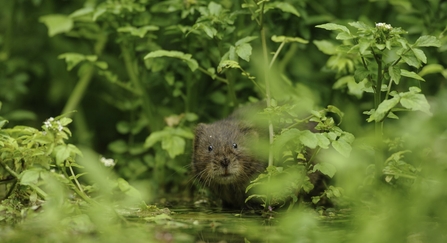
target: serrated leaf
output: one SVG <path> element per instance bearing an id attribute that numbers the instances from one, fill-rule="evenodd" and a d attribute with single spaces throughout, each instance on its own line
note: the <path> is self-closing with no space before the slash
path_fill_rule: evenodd
<path id="1" fill-rule="evenodd" d="M 353 22 L 347 23 L 350 25 L 358 29 L 359 30 L 364 30 L 373 29 L 370 26 L 365 24 L 365 23 L 358 21 L 357 22 Z"/>
<path id="2" fill-rule="evenodd" d="M 409 52 L 401 56 L 403 61 L 409 65 L 415 67 L 415 68 L 419 68 L 421 65 L 421 64 L 418 58 L 411 52 Z"/>
<path id="3" fill-rule="evenodd" d="M 337 24 L 331 23 L 327 23 L 325 24 L 317 25 L 316 27 L 318 28 L 322 28 L 328 30 L 335 30 L 344 32 L 348 34 L 350 34 L 350 33 L 349 29 L 345 26 Z"/>
<path id="4" fill-rule="evenodd" d="M 56 160 L 56 164 L 60 166 L 62 166 L 65 160 L 69 158 L 70 156 L 70 149 L 67 145 L 63 144 L 65 145 L 59 145 L 54 148 L 55 156 Z"/>
<path id="5" fill-rule="evenodd" d="M 19 177 L 20 181 L 20 184 L 25 185 L 35 184 L 38 180 L 40 176 L 40 171 L 36 170 L 26 170 L 22 172 Z"/>
<path id="6" fill-rule="evenodd" d="M 331 178 L 335 175 L 336 171 L 337 171 L 335 166 L 329 163 L 317 163 L 313 168 L 313 172 L 315 172 L 317 170 L 330 177 Z"/>
<path id="7" fill-rule="evenodd" d="M 300 17 L 300 13 L 298 12 L 294 6 L 289 3 L 285 2 L 273 1 L 275 2 L 270 2 L 265 5 L 264 9 L 264 13 L 268 11 L 270 9 L 274 9 L 274 8 L 282 10 L 283 12 L 287 12 L 293 14 L 298 17 Z"/>
<path id="8" fill-rule="evenodd" d="M 77 53 L 63 53 L 58 56 L 59 59 L 65 59 L 65 61 L 67 65 L 67 70 L 69 71 L 73 69 L 76 65 L 85 60 L 86 60 L 85 55 L 84 55 Z"/>
<path id="9" fill-rule="evenodd" d="M 316 138 L 318 142 L 318 146 L 324 149 L 327 149 L 330 144 L 330 141 L 324 134 L 318 133 L 316 134 Z"/>
<path id="10" fill-rule="evenodd" d="M 427 62 L 427 58 L 423 51 L 422 50 L 417 48 L 413 48 L 412 50 L 416 58 L 420 60 L 421 62 L 425 63 Z"/>
<path id="11" fill-rule="evenodd" d="M 435 47 L 439 47 L 441 46 L 441 42 L 436 37 L 432 36 L 431 36 L 426 35 L 419 37 L 417 41 L 415 42 L 415 46 L 420 47 L 428 47 L 432 46 Z"/>
<path id="12" fill-rule="evenodd" d="M 250 61 L 250 57 L 252 53 L 252 48 L 250 44 L 246 43 L 236 46 L 235 50 L 238 56 L 244 60 L 248 62 Z"/>
<path id="13" fill-rule="evenodd" d="M 325 54 L 329 55 L 333 55 L 337 53 L 336 48 L 336 47 L 332 42 L 325 40 L 320 40 L 322 41 L 316 40 L 312 42 L 317 46 L 317 47 L 319 50 Z"/>
<path id="14" fill-rule="evenodd" d="M 362 66 L 360 67 L 359 67 L 355 70 L 354 75 L 355 80 L 357 83 L 360 82 L 366 78 L 373 73 L 371 71 L 366 69 Z"/>
<path id="15" fill-rule="evenodd" d="M 73 28 L 73 20 L 69 16 L 58 14 L 51 14 L 53 15 L 48 15 L 42 16 L 39 18 L 39 22 L 42 22 L 47 26 L 48 30 L 48 35 L 51 37 L 57 34 L 68 32 Z"/>
<path id="16" fill-rule="evenodd" d="M 176 156 L 184 153 L 185 146 L 186 142 L 185 141 L 182 137 L 176 136 L 164 136 L 162 140 L 162 149 L 166 150 L 171 158 L 175 158 Z"/>
<path id="17" fill-rule="evenodd" d="M 378 121 L 382 121 L 387 113 L 399 103 L 400 99 L 400 97 L 398 96 L 394 96 L 393 98 L 386 100 L 379 104 L 378 108 L 374 111 L 368 119 L 368 122 L 375 121 L 380 122 Z"/>
<path id="18" fill-rule="evenodd" d="M 394 82 L 394 83 L 399 84 L 399 83 L 401 76 L 401 71 L 400 67 L 396 66 L 389 66 L 388 71 L 391 78 Z"/>
<path id="19" fill-rule="evenodd" d="M 341 40 L 348 40 L 353 38 L 350 33 L 346 32 L 340 32 L 336 37 L 336 39 Z"/>
<path id="20" fill-rule="evenodd" d="M 191 54 L 186 54 L 182 52 L 178 51 L 157 50 L 149 53 L 143 58 L 146 59 L 162 57 L 167 57 L 176 58 L 180 59 L 186 63 L 191 70 L 191 71 L 195 71 L 198 67 L 198 62 L 194 59 L 193 59 Z"/>
<path id="21" fill-rule="evenodd" d="M 407 77 L 422 81 L 426 82 L 425 81 L 425 79 L 424 79 L 420 76 L 414 72 L 411 71 L 411 72 L 404 69 L 401 70 L 401 75 Z"/>
<path id="22" fill-rule="evenodd" d="M 432 114 L 430 111 L 430 106 L 426 98 L 423 94 L 417 93 L 415 89 L 411 90 L 412 86 L 409 92 L 401 93 L 399 94 L 401 98 L 400 101 L 401 105 L 406 108 L 410 110 L 414 111 L 418 110 L 430 115 Z"/>
<path id="23" fill-rule="evenodd" d="M 276 137 L 276 140 L 274 144 L 277 148 L 278 149 L 282 148 L 290 141 L 299 138 L 301 134 L 301 131 L 295 128 L 294 128 L 287 130 L 282 133 Z"/>
<path id="24" fill-rule="evenodd" d="M 313 133 L 308 130 L 304 130 L 306 131 L 302 131 L 299 136 L 299 139 L 302 144 L 308 147 L 313 149 L 316 148 L 317 144 L 318 144 L 318 140 L 316 136 L 317 135 Z"/>
<path id="25" fill-rule="evenodd" d="M 237 41 L 235 44 L 237 46 L 242 44 L 251 42 L 251 41 L 256 39 L 259 37 L 255 36 L 247 36 L 249 37 L 245 37 Z"/>
<path id="26" fill-rule="evenodd" d="M 160 131 L 152 132 L 146 139 L 144 145 L 145 148 L 149 148 L 153 146 L 156 143 L 162 140 L 165 136 L 169 135 L 169 133 L 165 130 Z"/>
<path id="27" fill-rule="evenodd" d="M 343 140 L 335 140 L 337 141 L 333 141 L 332 144 L 333 148 L 342 155 L 346 157 L 349 157 L 350 153 L 352 149 L 351 145 L 345 141 Z"/>

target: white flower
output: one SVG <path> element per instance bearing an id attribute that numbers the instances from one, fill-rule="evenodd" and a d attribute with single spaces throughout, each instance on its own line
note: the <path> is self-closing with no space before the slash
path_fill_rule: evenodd
<path id="1" fill-rule="evenodd" d="M 379 28 L 384 28 L 389 30 L 393 28 L 392 27 L 390 24 L 382 23 L 376 23 L 376 27 Z"/>
<path id="2" fill-rule="evenodd" d="M 107 167 L 112 167 L 116 164 L 114 160 L 112 159 L 108 159 L 104 157 L 101 157 L 100 161 Z"/>
<path id="3" fill-rule="evenodd" d="M 56 128 L 60 131 L 64 130 L 63 129 L 63 126 L 62 126 L 60 121 L 57 121 L 58 128 Z"/>
<path id="4" fill-rule="evenodd" d="M 46 127 L 47 128 L 53 127 L 52 126 L 51 122 L 55 120 L 53 119 L 55 118 L 51 117 L 45 121 L 44 124 Z"/>

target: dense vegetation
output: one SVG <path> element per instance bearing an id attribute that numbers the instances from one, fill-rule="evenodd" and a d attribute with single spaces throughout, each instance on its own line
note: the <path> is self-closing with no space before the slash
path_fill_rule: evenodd
<path id="1" fill-rule="evenodd" d="M 447 3 L 439 0 L 385 1 L 365 1 L 345 0 L 321 2 L 302 0 L 278 1 L 121 0 L 49 1 L 6 0 L 0 10 L 0 238 L 12 242 L 31 241 L 71 242 L 75 239 L 86 241 L 176 241 L 193 242 L 195 237 L 183 230 L 201 231 L 205 220 L 193 217 L 193 221 L 177 218 L 167 209 L 158 209 L 154 204 L 170 206 L 189 197 L 191 182 L 189 167 L 194 126 L 199 122 L 211 122 L 225 117 L 238 107 L 258 102 L 266 105 L 261 114 L 268 119 L 269 141 L 265 146 L 269 167 L 247 189 L 254 193 L 248 200 L 256 198 L 263 202 L 264 210 L 258 221 L 271 224 L 269 240 L 246 230 L 241 241 L 283 241 L 278 236 L 305 241 L 342 242 L 374 241 L 445 242 L 446 195 L 447 97 L 445 86 L 447 78 Z M 310 203 L 300 202 L 297 192 L 312 190 L 308 175 L 315 170 L 333 178 L 323 193 L 312 197 Z M 308 207 L 328 199 L 334 200 L 334 208 Z M 315 133 L 301 128 L 310 122 L 316 123 Z M 342 220 L 334 226 L 327 222 Z M 219 226 L 213 221 L 212 230 Z"/>

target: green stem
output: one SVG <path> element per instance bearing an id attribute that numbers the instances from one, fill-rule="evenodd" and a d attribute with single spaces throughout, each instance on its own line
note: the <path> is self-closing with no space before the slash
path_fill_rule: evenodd
<path id="1" fill-rule="evenodd" d="M 278 56 L 280 52 L 284 46 L 285 45 L 285 41 L 283 41 L 278 48 L 278 49 L 275 53 L 269 65 L 269 69 L 270 68 L 274 65 L 273 64 Z"/>
<path id="2" fill-rule="evenodd" d="M 266 97 L 267 107 L 271 107 L 271 94 L 270 87 L 269 72 L 270 72 L 269 68 L 266 68 L 269 66 L 268 61 L 268 54 L 266 40 L 265 27 L 264 29 L 263 24 L 261 21 L 261 38 L 263 51 L 264 63 L 264 75 L 266 91 Z M 269 155 L 268 164 L 269 166 L 273 166 L 273 154 L 272 147 L 274 135 L 273 126 L 271 119 L 269 119 L 269 126 L 268 124 L 269 132 Z M 261 10 L 261 20 L 263 19 L 263 15 L 264 3 L 266 2 L 263 2 Z"/>
<path id="3" fill-rule="evenodd" d="M 228 80 L 220 77 L 208 71 L 201 67 L 198 67 L 198 70 L 208 75 L 214 79 L 215 79 L 222 82 L 226 84 L 228 84 Z"/>
<path id="4" fill-rule="evenodd" d="M 126 70 L 129 76 L 131 82 L 134 86 L 136 91 L 138 91 L 138 95 L 142 100 L 142 106 L 143 112 L 147 120 L 152 122 L 147 122 L 148 130 L 154 130 L 152 131 L 160 130 L 161 125 L 155 118 L 154 114 L 154 110 L 151 102 L 140 79 L 140 75 L 138 70 L 138 66 L 135 59 L 132 54 L 131 48 L 129 46 L 128 42 L 123 41 L 120 46 L 124 60 Z"/>
<path id="5" fill-rule="evenodd" d="M 82 193 L 84 192 L 78 180 L 77 179 L 72 167 L 69 164 L 68 167 L 75 183 L 78 188 Z"/>
<path id="6" fill-rule="evenodd" d="M 15 2 L 17 1 L 6 1 L 6 3 L 3 3 L 3 8 L 8 9 L 8 10 L 3 12 L 7 14 L 7 16 L 5 16 L 6 23 L 4 23 L 6 27 L 3 44 L 3 49 L 0 53 L 0 61 L 4 61 L 8 59 L 11 51 L 11 45 L 13 37 L 13 31 L 14 27 L 13 23 L 14 23 L 13 19 L 15 10 Z"/>
<path id="7" fill-rule="evenodd" d="M 44 200 L 47 198 L 47 194 L 41 189 L 36 185 L 32 184 L 26 184 L 30 187 Z M 18 174 L 7 165 L 2 163 L 0 163 L 1 166 L 9 173 L 19 181 L 20 181 L 19 176 L 19 174 Z"/>
<path id="8" fill-rule="evenodd" d="M 234 70 L 228 70 L 226 73 L 227 78 L 228 82 L 228 99 L 230 100 L 233 107 L 237 107 L 238 104 L 235 91 L 234 85 L 235 81 L 234 74 Z"/>
<path id="9" fill-rule="evenodd" d="M 375 135 L 376 149 L 375 160 L 376 170 L 377 176 L 382 174 L 383 162 L 382 164 L 383 159 L 382 152 L 382 143 L 383 125 L 383 121 L 375 121 Z M 377 69 L 377 79 L 375 91 L 374 96 L 374 107 L 376 111 L 378 107 L 382 101 L 381 90 L 383 79 L 383 75 L 382 59 L 381 55 L 377 55 L 372 48 L 372 52 L 378 66 Z"/>
<path id="10" fill-rule="evenodd" d="M 82 189 L 81 190 L 74 184 L 73 184 L 72 180 L 68 180 L 70 181 L 70 185 L 74 192 L 79 196 L 86 202 L 90 204 L 99 204 L 84 193 Z M 65 161 L 64 166 L 63 168 L 59 167 L 59 168 L 67 179 L 71 178 L 70 177 L 67 172 L 66 169 L 67 165 L 67 161 Z M 74 172 L 73 174 L 73 178 L 75 178 Z M 79 187 L 80 188 L 81 188 L 80 184 Z"/>
<path id="11" fill-rule="evenodd" d="M 66 114 L 76 109 L 80 101 L 83 97 L 96 69 L 92 63 L 90 66 L 88 66 L 83 75 L 79 80 L 76 85 L 67 102 L 61 114 Z M 99 56 L 102 52 L 107 42 L 107 36 L 101 34 L 95 45 L 95 55 Z M 74 113 L 69 113 L 71 114 L 67 114 L 67 117 L 71 117 Z"/>

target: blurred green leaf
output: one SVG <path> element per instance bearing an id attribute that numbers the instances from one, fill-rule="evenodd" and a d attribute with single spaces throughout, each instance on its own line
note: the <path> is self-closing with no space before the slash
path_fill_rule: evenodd
<path id="1" fill-rule="evenodd" d="M 69 32 L 73 27 L 74 25 L 73 20 L 69 16 L 58 14 L 50 14 L 52 15 L 47 15 L 39 17 L 39 21 L 44 23 L 47 26 L 48 30 L 48 35 L 51 37 L 58 34 L 63 33 Z"/>
<path id="2" fill-rule="evenodd" d="M 192 58 L 192 54 L 186 54 L 182 52 L 178 51 L 177 51 L 158 50 L 156 51 L 151 52 L 144 57 L 144 59 L 156 58 L 161 57 L 169 57 L 176 58 L 180 59 L 185 62 L 191 70 L 191 71 L 195 71 L 198 67 L 198 64 L 196 60 Z"/>
<path id="3" fill-rule="evenodd" d="M 439 47 L 441 46 L 441 42 L 436 37 L 432 36 L 429 36 L 426 35 L 419 37 L 415 43 L 415 46 L 420 47 L 431 47 L 429 46 L 435 47 Z"/>
<path id="4" fill-rule="evenodd" d="M 329 163 L 317 163 L 319 164 L 315 164 L 313 168 L 313 172 L 317 171 L 317 170 L 326 175 L 330 177 L 331 179 L 334 176 L 337 170 L 336 170 L 335 166 Z"/>
<path id="5" fill-rule="evenodd" d="M 407 77 L 422 81 L 425 81 L 425 79 L 424 79 L 420 76 L 414 72 L 405 70 L 406 69 L 402 69 L 401 71 L 401 75 Z"/>

